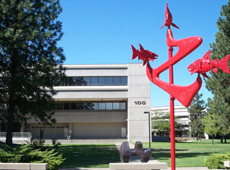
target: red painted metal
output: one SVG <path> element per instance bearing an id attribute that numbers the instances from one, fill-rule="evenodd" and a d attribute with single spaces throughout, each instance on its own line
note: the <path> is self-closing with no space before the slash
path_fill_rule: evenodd
<path id="1" fill-rule="evenodd" d="M 190 105 L 192 100 L 196 94 L 199 90 L 202 84 L 202 81 L 199 75 L 193 84 L 186 86 L 181 86 L 173 84 L 163 81 L 159 78 L 160 74 L 166 70 L 171 66 L 175 64 L 181 60 L 197 48 L 202 42 L 202 38 L 197 36 L 186 38 L 179 40 L 175 40 L 173 37 L 172 32 L 170 28 L 168 28 L 167 33 L 167 38 L 166 36 L 168 48 L 169 47 L 178 47 L 178 50 L 176 54 L 168 60 L 158 67 L 153 69 L 150 65 L 151 64 L 147 63 L 146 71 L 149 79 L 151 81 L 156 85 L 161 88 L 172 96 L 176 99 L 187 108 Z"/>
<path id="2" fill-rule="evenodd" d="M 228 63 L 230 58 L 230 54 L 225 56 L 224 58 L 220 60 L 216 59 L 214 60 L 210 60 L 210 55 L 211 51 L 207 51 L 204 56 L 200 59 L 198 59 L 187 67 L 191 74 L 196 73 L 202 74 L 203 76 L 208 78 L 207 74 L 205 73 L 211 70 L 212 71 L 216 74 L 217 74 L 217 68 L 221 69 L 222 71 L 227 73 L 230 74 L 230 70 L 228 66 Z"/>
<path id="3" fill-rule="evenodd" d="M 135 59 L 138 55 L 138 60 L 140 60 L 140 58 L 143 62 L 143 66 L 150 61 L 155 61 L 153 60 L 157 59 L 157 57 L 158 55 L 148 50 L 146 50 L 141 46 L 143 45 L 139 44 L 140 48 L 140 51 L 136 49 L 135 49 L 133 45 L 131 45 L 133 53 L 132 58 L 133 59 Z"/>
<path id="4" fill-rule="evenodd" d="M 175 129 L 174 112 L 174 102 L 175 98 L 171 95 L 170 96 L 170 131 L 171 153 L 171 169 L 174 170 L 175 170 L 176 164 L 176 162 L 175 157 L 176 159 L 175 152 Z M 173 73 L 173 65 L 170 65 L 169 68 L 169 83 L 170 85 L 174 84 Z M 169 46 L 168 49 L 168 59 L 170 60 L 173 56 L 173 48 Z"/>
<path id="5" fill-rule="evenodd" d="M 171 24 L 172 26 L 179 29 L 179 27 L 173 23 L 172 22 L 172 15 L 168 7 L 168 3 L 166 3 L 165 16 L 165 21 L 164 25 L 162 25 L 160 29 L 165 26 L 168 27 L 170 27 Z"/>

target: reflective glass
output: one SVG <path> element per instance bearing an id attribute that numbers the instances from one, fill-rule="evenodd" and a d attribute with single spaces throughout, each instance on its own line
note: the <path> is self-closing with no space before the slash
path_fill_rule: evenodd
<path id="1" fill-rule="evenodd" d="M 108 86 L 111 86 L 113 84 L 112 77 L 106 77 L 106 82 L 104 83 Z"/>
<path id="2" fill-rule="evenodd" d="M 85 86 L 86 84 L 86 82 L 83 77 L 77 77 L 76 81 L 76 85 L 79 86 Z"/>
<path id="3" fill-rule="evenodd" d="M 71 110 L 77 110 L 77 103 L 71 103 Z"/>
<path id="4" fill-rule="evenodd" d="M 112 110 L 113 108 L 112 103 L 106 103 L 106 110 Z"/>
<path id="5" fill-rule="evenodd" d="M 99 103 L 99 110 L 105 110 L 105 103 Z"/>
<path id="6" fill-rule="evenodd" d="M 113 110 L 118 110 L 119 108 L 119 103 L 113 103 Z"/>
<path id="7" fill-rule="evenodd" d="M 70 103 L 64 103 L 64 110 L 69 110 L 70 108 Z"/>
<path id="8" fill-rule="evenodd" d="M 85 85 L 85 86 L 89 86 L 90 84 L 90 77 L 84 77 Z"/>
<path id="9" fill-rule="evenodd" d="M 98 77 L 98 85 L 100 86 L 104 86 L 105 84 L 105 77 Z"/>
<path id="10" fill-rule="evenodd" d="M 113 85 L 120 85 L 120 77 L 113 77 Z"/>
<path id="11" fill-rule="evenodd" d="M 126 103 L 125 102 L 121 102 L 120 104 L 120 108 L 121 110 L 125 110 L 126 108 Z"/>
<path id="12" fill-rule="evenodd" d="M 91 77 L 91 85 L 94 86 L 98 85 L 97 78 L 98 77 Z"/>
<path id="13" fill-rule="evenodd" d="M 59 110 L 63 110 L 63 103 L 56 103 L 56 109 Z"/>
<path id="14" fill-rule="evenodd" d="M 93 103 L 92 108 L 92 110 L 98 110 L 99 105 L 98 107 L 98 105 L 100 104 L 96 103 Z"/>
<path id="15" fill-rule="evenodd" d="M 121 77 L 121 85 L 127 85 L 127 77 Z"/>

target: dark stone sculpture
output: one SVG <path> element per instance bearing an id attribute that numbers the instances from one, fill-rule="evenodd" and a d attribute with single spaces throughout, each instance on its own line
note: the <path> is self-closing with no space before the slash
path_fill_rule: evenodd
<path id="1" fill-rule="evenodd" d="M 120 158 L 122 162 L 127 163 L 128 163 L 132 155 L 133 156 L 138 156 L 139 158 L 142 163 L 148 162 L 151 156 L 152 151 L 151 148 L 143 149 L 143 146 L 141 142 L 139 141 L 138 140 L 135 144 L 135 148 L 132 150 L 130 149 L 129 144 L 128 142 L 123 142 L 120 148 Z"/>

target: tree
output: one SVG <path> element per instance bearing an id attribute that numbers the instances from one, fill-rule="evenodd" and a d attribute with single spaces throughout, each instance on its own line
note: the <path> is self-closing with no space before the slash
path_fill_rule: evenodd
<path id="1" fill-rule="evenodd" d="M 161 111 L 157 111 L 153 113 L 152 122 L 152 126 L 153 132 L 159 135 L 160 136 L 169 136 L 170 132 L 170 115 L 169 113 L 159 112 Z M 180 119 L 176 116 L 174 117 L 175 123 L 175 130 L 179 131 L 180 132 L 182 131 L 185 125 L 178 120 Z"/>
<path id="2" fill-rule="evenodd" d="M 191 134 L 197 138 L 197 139 L 201 139 L 201 135 L 202 137 L 204 133 L 204 127 L 202 121 L 202 119 L 204 115 L 205 103 L 201 98 L 202 98 L 202 94 L 200 94 L 198 93 L 194 98 L 188 110 L 190 114 L 189 119 L 190 117 L 190 122 L 189 124 L 191 128 Z"/>
<path id="3" fill-rule="evenodd" d="M 7 128 L 6 144 L 12 145 L 12 133 L 14 126 L 14 122 L 26 123 L 26 121 L 32 117 L 39 121 L 39 122 L 50 123 L 54 122 L 52 110 L 52 97 L 55 93 L 53 86 L 60 84 L 64 75 L 64 70 L 61 65 L 62 65 L 65 59 L 63 53 L 63 49 L 57 46 L 57 43 L 61 38 L 63 34 L 61 30 L 62 26 L 60 21 L 57 20 L 58 15 L 61 13 L 62 9 L 58 0 L 2 0 L 0 3 L 0 73 L 1 77 L 0 86 L 0 97 L 1 109 L 1 116 L 5 117 Z"/>
<path id="4" fill-rule="evenodd" d="M 206 80 L 206 86 L 208 90 L 212 92 L 213 96 L 214 96 L 208 104 L 208 106 L 210 110 L 209 114 L 215 114 L 215 118 L 218 118 L 219 122 L 218 124 L 220 130 L 219 132 L 223 137 L 229 134 L 230 130 L 229 125 L 228 127 L 230 120 L 230 75 L 219 70 L 218 70 L 218 74 L 210 73 L 210 78 Z M 230 0 L 229 0 L 227 4 L 222 6 L 222 9 L 220 13 L 220 16 L 217 22 L 217 26 L 219 30 L 220 31 L 216 33 L 215 43 L 211 44 L 212 53 L 211 55 L 211 59 L 221 59 L 230 53 Z"/>

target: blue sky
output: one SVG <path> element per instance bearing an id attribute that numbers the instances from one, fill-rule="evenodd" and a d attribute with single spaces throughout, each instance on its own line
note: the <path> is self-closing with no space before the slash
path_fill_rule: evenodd
<path id="1" fill-rule="evenodd" d="M 175 39 L 180 39 L 192 36 L 199 36 L 203 38 L 203 43 L 192 53 L 184 59 L 179 62 L 174 68 L 174 83 L 178 85 L 188 85 L 194 82 L 197 76 L 196 74 L 192 75 L 188 72 L 187 67 L 190 63 L 203 56 L 210 48 L 210 43 L 215 42 L 215 35 L 218 30 L 215 23 L 220 15 L 221 6 L 227 4 L 227 0 L 137 0 L 61 0 L 61 4 L 63 11 L 59 18 L 62 22 L 64 35 L 62 39 L 59 43 L 59 46 L 63 47 L 66 58 L 65 64 L 115 64 L 138 63 L 141 61 L 131 59 L 132 53 L 130 45 L 132 44 L 137 48 L 139 43 L 146 49 L 158 54 L 158 59 L 150 63 L 153 68 L 157 67 L 167 60 L 166 27 L 159 29 L 164 23 L 164 14 L 166 2 L 168 2 L 170 10 L 173 16 L 173 22 L 181 29 L 172 28 L 173 34 Z M 169 95 L 158 87 L 151 83 L 151 106 L 169 106 Z M 200 91 L 203 95 L 203 99 L 205 100 L 212 95 L 206 90 L 204 81 Z M 159 77 L 168 82 L 168 72 L 166 71 Z M 179 105 L 180 103 L 176 101 L 174 104 Z"/>

